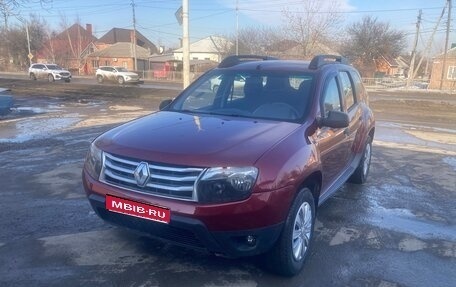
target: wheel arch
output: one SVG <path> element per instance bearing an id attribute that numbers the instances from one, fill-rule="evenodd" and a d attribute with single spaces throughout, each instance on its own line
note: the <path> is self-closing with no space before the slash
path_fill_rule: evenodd
<path id="1" fill-rule="evenodd" d="M 375 127 L 372 127 L 368 134 L 370 138 L 370 139 L 372 142 L 374 137 L 375 131 Z"/>
<path id="2" fill-rule="evenodd" d="M 311 191 L 313 198 L 314 196 L 315 207 L 318 207 L 319 200 L 321 188 L 322 179 L 322 175 L 321 171 L 318 170 L 313 172 L 308 176 L 305 179 L 299 186 L 298 191 L 304 189 L 302 188 L 307 188 Z"/>

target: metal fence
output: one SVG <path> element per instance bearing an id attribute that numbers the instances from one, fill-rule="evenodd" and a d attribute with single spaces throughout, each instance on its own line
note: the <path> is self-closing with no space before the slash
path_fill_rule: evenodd
<path id="1" fill-rule="evenodd" d="M 136 71 L 141 77 L 142 79 L 156 81 L 180 82 L 184 81 L 183 80 L 183 72 L 175 71 L 169 71 L 165 73 L 159 73 L 152 71 Z M 190 77 L 191 81 L 193 81 L 203 74 L 203 72 L 190 72 Z"/>
<path id="2" fill-rule="evenodd" d="M 395 78 L 362 78 L 364 86 L 368 89 L 390 89 L 394 88 L 399 89 L 427 89 L 430 81 L 422 80 L 411 80 L 409 85 L 407 88 L 407 79 Z"/>

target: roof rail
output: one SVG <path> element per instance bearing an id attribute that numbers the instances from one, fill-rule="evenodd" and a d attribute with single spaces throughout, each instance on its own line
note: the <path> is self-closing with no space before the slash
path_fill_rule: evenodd
<path id="1" fill-rule="evenodd" d="M 313 69 L 314 70 L 326 64 L 336 63 L 345 64 L 349 64 L 348 60 L 344 57 L 335 55 L 316 55 L 311 61 L 309 65 L 309 69 Z"/>
<path id="2" fill-rule="evenodd" d="M 233 56 L 229 56 L 222 60 L 222 62 L 217 66 L 220 68 L 226 68 L 234 66 L 240 63 L 245 62 L 259 60 L 264 60 L 262 61 L 269 60 L 277 60 L 278 58 L 268 56 L 250 55 L 231 55 Z"/>

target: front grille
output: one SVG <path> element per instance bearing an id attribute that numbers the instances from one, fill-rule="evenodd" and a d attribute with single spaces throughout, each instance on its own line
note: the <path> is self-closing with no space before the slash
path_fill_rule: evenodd
<path id="1" fill-rule="evenodd" d="M 143 161 L 119 156 L 107 153 L 103 153 L 103 166 L 101 180 L 116 187 L 124 188 L 138 192 L 173 198 L 195 201 L 194 190 L 195 182 L 205 169 L 194 167 L 169 165 L 152 162 L 147 162 L 149 169 L 150 177 L 144 185 L 139 185 L 134 175 L 136 169 Z"/>
<path id="2" fill-rule="evenodd" d="M 176 227 L 166 224 L 154 222 L 152 221 L 134 217 L 126 216 L 122 214 L 114 213 L 102 208 L 97 208 L 98 214 L 105 220 L 121 226 L 143 232 L 157 238 L 167 240 L 179 244 L 203 250 L 204 246 L 201 241 L 192 231 Z"/>
<path id="3" fill-rule="evenodd" d="M 66 77 L 66 76 L 70 76 L 70 73 L 66 72 L 61 72 L 60 75 Z"/>

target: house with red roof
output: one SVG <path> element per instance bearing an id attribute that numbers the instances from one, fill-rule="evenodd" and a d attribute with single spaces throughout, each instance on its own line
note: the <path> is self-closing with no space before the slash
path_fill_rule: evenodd
<path id="1" fill-rule="evenodd" d="M 97 39 L 92 33 L 92 24 L 86 24 L 86 28 L 84 28 L 80 25 L 76 23 L 71 26 L 60 33 L 51 38 L 44 44 L 43 48 L 38 51 L 32 61 L 37 62 L 56 63 L 69 70 L 74 74 L 82 74 L 86 55 L 89 54 L 97 49 L 95 43 Z"/>

